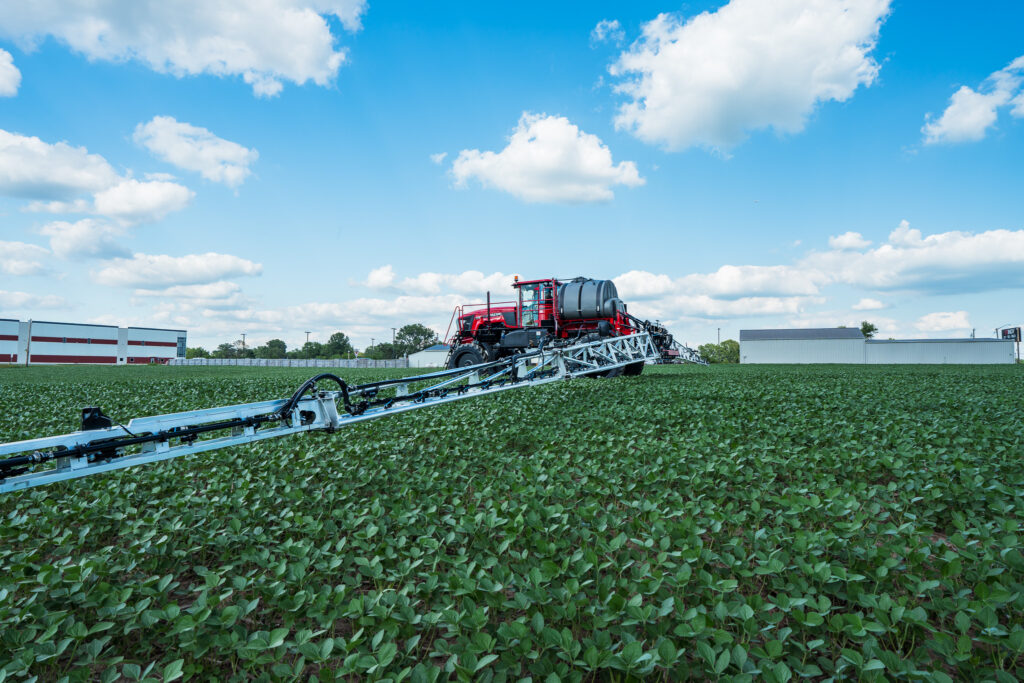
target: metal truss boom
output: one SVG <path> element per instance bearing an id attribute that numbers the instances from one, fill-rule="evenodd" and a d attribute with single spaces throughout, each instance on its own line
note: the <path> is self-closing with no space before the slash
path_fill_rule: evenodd
<path id="1" fill-rule="evenodd" d="M 355 423 L 470 398 L 608 372 L 632 364 L 659 360 L 660 354 L 648 333 L 641 333 L 552 348 L 543 348 L 489 363 L 354 386 L 327 372 L 309 379 L 289 398 L 132 419 L 126 426 L 115 425 L 96 408 L 83 409 L 83 430 L 68 434 L 0 444 L 0 493 L 8 492 L 257 441 L 312 431 L 332 432 Z M 331 382 L 339 389 L 322 389 L 316 385 Z"/>

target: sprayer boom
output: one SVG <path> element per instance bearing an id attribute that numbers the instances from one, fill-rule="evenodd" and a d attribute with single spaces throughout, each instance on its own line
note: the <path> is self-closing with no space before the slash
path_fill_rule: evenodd
<path id="1" fill-rule="evenodd" d="M 324 373 L 307 380 L 288 398 L 133 419 L 124 426 L 115 423 L 98 408 L 83 408 L 82 430 L 68 434 L 0 444 L 0 494 L 31 487 L 277 437 L 313 431 L 332 432 L 355 423 L 455 401 L 591 375 L 605 375 L 631 364 L 659 361 L 662 355 L 647 332 L 551 348 L 542 348 L 487 363 L 437 372 L 352 386 L 336 375 Z"/>

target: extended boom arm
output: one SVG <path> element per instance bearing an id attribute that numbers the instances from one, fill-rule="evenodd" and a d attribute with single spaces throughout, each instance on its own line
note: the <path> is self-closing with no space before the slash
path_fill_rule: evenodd
<path id="1" fill-rule="evenodd" d="M 492 362 L 456 369 L 353 386 L 333 374 L 324 373 L 307 380 L 289 398 L 133 419 L 126 426 L 115 425 L 96 408 L 83 409 L 82 430 L 68 434 L 0 444 L 0 493 L 277 437 L 318 430 L 331 432 L 357 422 L 497 392 L 605 372 L 633 363 L 658 360 L 662 354 L 647 332 L 550 349 L 540 349 Z M 323 389 L 317 385 L 329 382 L 338 389 Z"/>

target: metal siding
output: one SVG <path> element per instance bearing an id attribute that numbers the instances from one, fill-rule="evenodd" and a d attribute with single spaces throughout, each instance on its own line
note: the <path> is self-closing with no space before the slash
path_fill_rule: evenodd
<path id="1" fill-rule="evenodd" d="M 32 362 L 43 362 L 36 356 L 70 356 L 86 358 L 91 357 L 100 357 L 104 358 L 113 356 L 115 347 L 109 344 L 96 344 L 49 342 L 33 341 L 31 347 Z M 33 337 L 36 338 L 34 326 L 33 328 Z"/>
<path id="2" fill-rule="evenodd" d="M 186 331 L 176 330 L 159 330 L 147 328 L 138 328 L 128 327 L 128 340 L 132 341 L 161 342 L 168 342 L 176 344 L 177 336 L 184 336 Z"/>
<path id="3" fill-rule="evenodd" d="M 42 322 L 34 321 L 32 325 L 32 337 L 55 337 L 78 338 L 109 339 L 116 340 L 118 328 L 107 326 L 49 322 Z"/>
<path id="4" fill-rule="evenodd" d="M 447 347 L 439 350 L 426 349 L 409 355 L 409 367 L 417 368 L 438 367 L 442 367 L 447 359 L 449 351 Z"/>
<path id="5" fill-rule="evenodd" d="M 16 362 L 19 351 L 19 322 L 15 320 L 6 320 L 0 320 L 0 362 Z"/>
<path id="6" fill-rule="evenodd" d="M 870 364 L 1012 364 L 1014 360 L 1014 343 L 991 340 L 935 341 L 891 341 L 880 340 L 866 344 L 866 362 Z"/>
<path id="7" fill-rule="evenodd" d="M 752 364 L 806 364 L 817 363 L 864 364 L 864 339 L 826 339 L 824 340 L 764 340 L 742 341 L 740 351 L 741 363 Z"/>
<path id="8" fill-rule="evenodd" d="M 177 337 L 185 335 L 185 331 L 161 329 L 128 327 L 124 355 L 119 355 L 119 358 L 126 357 L 126 363 L 148 363 L 150 358 L 163 360 L 177 357 Z M 137 342 L 146 342 L 141 345 Z"/>

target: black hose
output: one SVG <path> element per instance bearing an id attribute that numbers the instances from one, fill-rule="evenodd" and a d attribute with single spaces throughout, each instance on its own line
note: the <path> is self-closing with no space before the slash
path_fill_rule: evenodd
<path id="1" fill-rule="evenodd" d="M 347 411 L 351 412 L 351 406 L 349 396 L 347 383 L 339 377 L 331 373 L 321 373 L 307 380 L 300 386 L 286 403 L 279 411 L 280 418 L 287 420 L 302 397 L 315 385 L 318 380 L 327 379 L 334 381 L 338 384 L 342 393 L 344 405 Z"/>

